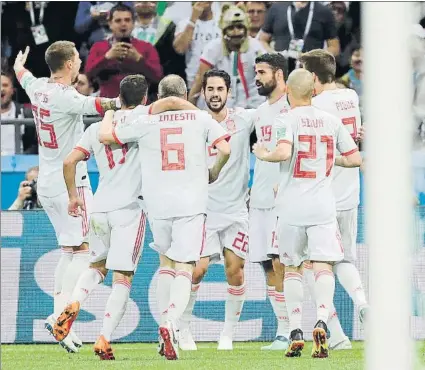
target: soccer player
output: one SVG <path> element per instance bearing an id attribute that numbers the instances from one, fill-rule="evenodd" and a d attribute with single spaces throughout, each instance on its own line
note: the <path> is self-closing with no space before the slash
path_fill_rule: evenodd
<path id="1" fill-rule="evenodd" d="M 276 215 L 274 210 L 275 200 L 275 195 L 279 181 L 279 164 L 266 162 L 257 160 L 255 164 L 253 183 L 250 196 L 249 223 L 249 258 L 251 262 L 261 263 L 265 273 L 267 286 L 267 293 L 278 322 L 275 340 L 269 345 L 261 348 L 265 350 L 284 350 L 288 347 L 289 321 L 286 306 L 283 286 L 284 272 L 284 267 L 280 262 L 274 230 L 276 226 Z M 271 150 L 276 146 L 275 131 L 273 124 L 275 117 L 281 114 L 285 114 L 290 109 L 287 100 L 284 76 L 286 69 L 286 59 L 279 54 L 264 54 L 256 59 L 256 84 L 260 95 L 267 97 L 267 101 L 260 105 L 254 115 L 254 120 L 257 139 L 267 148 Z"/>
<path id="2" fill-rule="evenodd" d="M 211 69 L 204 74 L 202 85 L 202 90 L 209 112 L 212 116 L 231 137 L 230 143 L 232 154 L 229 160 L 222 170 L 217 180 L 208 186 L 208 197 L 206 231 L 206 244 L 201 255 L 201 260 L 197 264 L 192 277 L 192 291 L 189 303 L 181 320 L 180 335 L 180 348 L 184 350 L 197 350 L 196 345 L 189 330 L 189 326 L 198 290 L 202 279 L 206 274 L 210 261 L 215 261 L 224 255 L 225 272 L 228 284 L 225 308 L 225 321 L 223 330 L 220 336 L 218 350 L 233 350 L 233 334 L 235 326 L 239 320 L 245 298 L 245 289 L 244 268 L 248 247 L 248 232 L 249 226 L 247 206 L 249 174 L 250 135 L 253 130 L 252 117 L 253 110 L 247 110 L 239 108 L 230 109 L 225 106 L 230 92 L 231 79 L 228 73 L 222 70 Z M 213 165 L 217 155 L 217 150 L 211 144 L 207 149 L 207 155 L 209 162 L 209 167 Z"/>
<path id="3" fill-rule="evenodd" d="M 290 160 L 290 164 L 288 176 L 282 175 L 277 197 L 276 206 L 278 221 L 279 256 L 285 267 L 285 291 L 290 323 L 290 344 L 286 352 L 287 357 L 299 357 L 304 346 L 303 333 L 301 329 L 302 308 L 303 300 L 302 265 L 305 260 L 310 259 L 315 273 L 315 296 L 317 308 L 317 322 L 313 331 L 313 342 L 312 357 L 319 358 L 328 357 L 328 345 L 326 335 L 330 308 L 333 301 L 335 281 L 332 269 L 333 264 L 342 260 L 344 255 L 337 223 L 335 200 L 332 189 L 332 172 L 334 164 L 346 167 L 360 167 L 361 157 L 356 144 L 338 117 L 331 115 L 312 106 L 311 102 L 314 86 L 314 76 L 303 68 L 290 73 L 287 83 L 287 89 L 291 110 L 287 115 L 276 118 L 276 134 L 277 146 L 273 151 L 269 151 L 261 144 L 254 144 L 254 152 L 258 159 L 270 162 L 280 162 Z M 337 149 L 341 156 L 336 156 Z"/>
<path id="4" fill-rule="evenodd" d="M 360 188 L 359 168 L 344 168 L 338 167 L 334 169 L 333 189 L 336 201 L 337 219 L 344 249 L 344 260 L 334 265 L 333 270 L 342 285 L 359 309 L 360 322 L 363 322 L 368 305 L 359 272 L 355 265 L 356 258 L 357 218 Z M 313 73 L 315 80 L 315 96 L 311 102 L 314 106 L 340 118 L 345 127 L 354 139 L 357 140 L 362 126 L 359 104 L 359 97 L 353 89 L 341 89 L 336 86 L 335 79 L 336 64 L 334 56 L 325 50 L 316 49 L 302 55 L 301 62 L 307 70 Z M 351 344 L 341 327 L 335 308 L 332 307 L 329 322 L 331 337 L 329 345 L 331 349 L 351 349 Z"/>
<path id="5" fill-rule="evenodd" d="M 18 80 L 30 98 L 37 132 L 39 147 L 39 162 L 38 191 L 39 199 L 54 228 L 62 253 L 54 273 L 54 313 L 46 319 L 45 328 L 52 333 L 54 323 L 70 295 L 80 274 L 89 264 L 88 246 L 87 242 L 92 195 L 86 164 L 82 162 L 78 164 L 75 179 L 78 193 L 85 203 L 85 211 L 77 218 L 69 216 L 67 211 L 68 197 L 62 171 L 63 161 L 82 136 L 84 129 L 82 114 L 95 115 L 109 109 L 116 109 L 115 100 L 83 96 L 77 92 L 72 85 L 78 77 L 81 61 L 74 43 L 67 41 L 57 41 L 46 49 L 45 60 L 51 72 L 50 78 L 36 78 L 24 67 L 29 51 L 28 46 L 24 53 L 19 52 L 14 65 L 14 69 Z M 69 338 L 60 343 L 69 352 L 78 352 L 76 345 L 81 347 L 81 342 L 72 331 Z"/>
<path id="6" fill-rule="evenodd" d="M 95 353 L 104 360 L 113 360 L 114 356 L 110 343 L 112 334 L 125 312 L 133 277 L 144 245 L 146 214 L 138 199 L 141 193 L 141 170 L 137 143 L 104 145 L 99 142 L 98 137 L 100 121 L 88 128 L 77 145 L 64 161 L 64 174 L 69 196 L 68 212 L 74 216 L 78 216 L 80 209 L 85 206 L 76 189 L 75 174 L 78 163 L 88 159 L 92 152 L 95 156 L 100 176 L 100 183 L 94 196 L 89 235 L 91 262 L 90 266 L 80 277 L 74 290 L 69 304 L 58 318 L 54 326 L 54 335 L 57 340 L 61 340 L 68 335 L 70 329 L 80 310 L 81 306 L 93 289 L 103 281 L 109 270 L 113 270 L 113 288 L 106 307 L 102 330 L 94 348 Z M 132 116 L 147 114 L 149 109 L 155 113 L 166 110 L 170 107 L 170 98 L 156 102 L 150 107 L 145 106 L 148 83 L 143 75 L 129 75 L 120 82 L 120 97 L 122 109 L 114 113 L 114 122 L 119 126 Z M 180 105 L 194 107 L 191 103 L 181 100 Z"/>
<path id="7" fill-rule="evenodd" d="M 207 210 L 208 182 L 214 182 L 230 156 L 230 146 L 227 142 L 229 136 L 224 129 L 205 112 L 192 110 L 185 110 L 177 112 L 167 112 L 152 116 L 145 116 L 113 128 L 108 113 L 104 119 L 104 126 L 99 135 L 100 140 L 105 143 L 117 142 L 121 145 L 138 140 L 142 170 L 143 194 L 149 215 L 149 220 L 154 240 L 153 246 L 160 254 L 160 271 L 168 271 L 159 276 L 157 291 L 158 304 L 161 314 L 161 320 L 159 329 L 160 339 L 159 353 L 164 355 L 169 360 L 176 360 L 179 356 L 178 350 L 177 323 L 186 308 L 190 296 L 192 281 L 192 274 L 195 263 L 199 260 L 204 246 L 205 230 L 205 215 Z M 175 96 L 187 99 L 187 89 L 184 80 L 175 75 L 169 75 L 160 82 L 158 97 Z M 208 170 L 206 151 L 206 142 L 211 143 L 212 149 L 218 149 L 215 165 Z"/>

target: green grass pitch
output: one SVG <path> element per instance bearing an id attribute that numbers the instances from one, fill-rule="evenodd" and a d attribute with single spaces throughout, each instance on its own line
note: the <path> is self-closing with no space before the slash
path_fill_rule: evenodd
<path id="1" fill-rule="evenodd" d="M 115 369 L 119 370 L 148 369 L 167 369 L 201 370 L 205 369 L 236 370 L 263 369 L 268 370 L 277 369 L 300 370 L 310 369 L 319 370 L 359 370 L 364 368 L 364 342 L 353 342 L 353 349 L 348 351 L 339 351 L 331 352 L 329 359 L 314 359 L 310 358 L 312 343 L 307 341 L 302 358 L 284 358 L 283 353 L 275 351 L 260 351 L 261 346 L 267 343 L 250 342 L 234 343 L 234 351 L 216 351 L 216 343 L 199 343 L 197 352 L 180 352 L 180 361 L 167 361 L 156 353 L 156 344 L 117 344 L 113 345 L 116 361 L 101 361 L 92 352 L 93 344 L 85 344 L 78 354 L 68 354 L 57 344 L 40 345 L 1 345 L 1 355 L 2 370 L 78 370 Z M 425 364 L 425 345 L 423 341 L 417 344 L 418 354 L 415 369 L 422 369 Z"/>

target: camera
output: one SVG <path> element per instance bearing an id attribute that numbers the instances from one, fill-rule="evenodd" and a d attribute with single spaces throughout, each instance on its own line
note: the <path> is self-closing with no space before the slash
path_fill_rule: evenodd
<path id="1" fill-rule="evenodd" d="M 37 179 L 33 179 L 28 185 L 24 185 L 31 188 L 31 194 L 24 202 L 23 209 L 28 210 L 32 209 L 37 207 Z"/>

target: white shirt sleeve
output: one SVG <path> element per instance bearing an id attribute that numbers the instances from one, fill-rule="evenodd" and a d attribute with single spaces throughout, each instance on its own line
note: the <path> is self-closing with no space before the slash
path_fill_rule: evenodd
<path id="1" fill-rule="evenodd" d="M 85 160 L 89 160 L 91 153 L 93 153 L 92 141 L 93 135 L 97 136 L 97 131 L 100 123 L 98 122 L 89 126 L 85 131 L 83 135 L 78 142 L 74 149 L 78 150 L 84 153 L 86 156 Z"/>
<path id="2" fill-rule="evenodd" d="M 212 68 L 216 65 L 220 57 L 221 45 L 221 39 L 217 39 L 211 41 L 205 45 L 203 52 L 200 58 L 201 62 L 202 62 L 208 65 Z"/>
<path id="3" fill-rule="evenodd" d="M 103 111 L 100 103 L 102 98 L 98 98 L 90 96 L 85 96 L 81 94 L 74 88 L 70 86 L 71 87 L 66 87 L 61 95 L 56 98 L 55 104 L 60 111 L 66 113 L 71 114 L 94 115 L 101 114 Z"/>
<path id="4" fill-rule="evenodd" d="M 113 130 L 113 135 L 116 142 L 120 145 L 131 142 L 136 142 L 142 137 L 143 137 L 146 131 L 146 125 L 148 120 L 148 116 L 139 116 L 136 120 L 132 120 L 128 119 L 123 123 L 116 125 Z"/>
<path id="5" fill-rule="evenodd" d="M 336 147 L 341 154 L 343 156 L 347 156 L 354 153 L 359 150 L 356 144 L 348 131 L 343 125 L 341 122 L 338 122 L 336 139 L 337 139 Z"/>
<path id="6" fill-rule="evenodd" d="M 215 148 L 215 145 L 222 140 L 226 140 L 228 141 L 230 140 L 230 136 L 223 127 L 222 127 L 211 117 L 207 114 L 205 114 L 205 120 L 203 116 L 202 118 L 205 126 L 206 132 L 206 142 L 211 143 L 212 148 Z"/>

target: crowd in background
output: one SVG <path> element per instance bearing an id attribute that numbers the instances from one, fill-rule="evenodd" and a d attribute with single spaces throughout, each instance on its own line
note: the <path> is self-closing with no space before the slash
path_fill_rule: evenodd
<path id="1" fill-rule="evenodd" d="M 2 60 L 1 91 L 1 119 L 32 118 L 27 96 L 17 84 L 9 71 L 17 52 L 29 45 L 31 50 L 27 65 L 36 77 L 45 77 L 50 73 L 44 60 L 44 52 L 51 43 L 60 40 L 74 41 L 83 63 L 82 70 L 75 87 L 81 94 L 108 97 L 117 97 L 119 90 L 119 81 L 128 74 L 142 73 L 150 83 L 149 101 L 155 101 L 158 81 L 165 75 L 178 74 L 187 81 L 190 100 L 202 107 L 201 87 L 200 83 L 203 72 L 215 67 L 226 70 L 232 77 L 233 100 L 228 104 L 251 108 L 255 108 L 264 101 L 257 95 L 253 75 L 255 57 L 262 52 L 273 50 L 286 53 L 290 70 L 297 67 L 297 60 L 290 55 L 299 45 L 292 45 L 292 39 L 302 40 L 301 50 L 305 52 L 317 48 L 326 48 L 335 56 L 337 63 L 337 78 L 342 85 L 355 89 L 362 98 L 362 73 L 363 61 L 361 37 L 361 2 L 329 2 L 140 2 L 2 2 L 2 13 L 1 56 Z M 226 37 L 236 38 L 246 30 L 229 27 L 229 20 L 221 17 L 223 6 L 236 5 L 240 8 L 227 13 L 234 19 L 239 16 L 248 29 L 249 40 L 241 45 L 238 53 L 233 53 L 221 46 Z M 38 150 L 34 126 L 21 126 L 22 153 L 36 154 Z M 2 125 L 2 154 L 12 154 L 16 152 L 13 125 Z M 417 82 L 423 75 L 423 70 L 415 76 Z M 415 95 L 419 99 L 424 99 L 423 92 Z M 246 23 L 238 12 L 246 14 Z M 425 18 L 421 19 L 424 34 Z"/>

